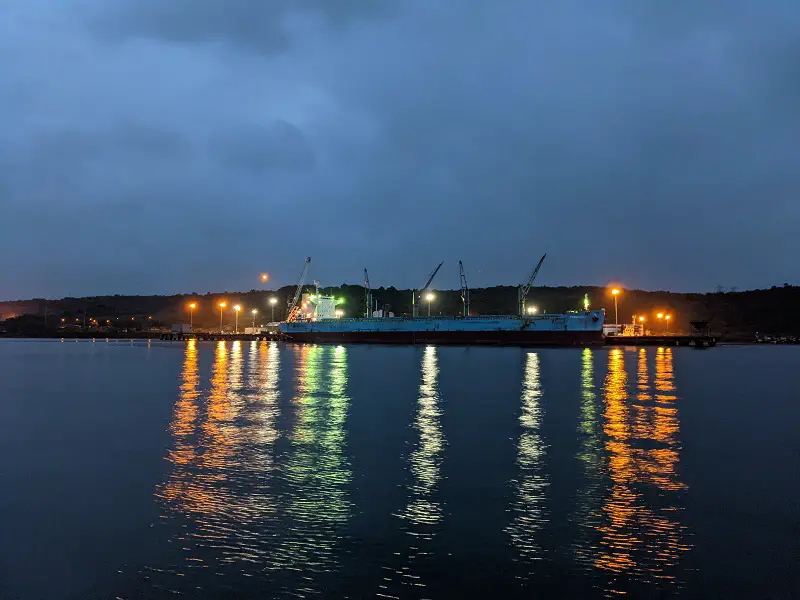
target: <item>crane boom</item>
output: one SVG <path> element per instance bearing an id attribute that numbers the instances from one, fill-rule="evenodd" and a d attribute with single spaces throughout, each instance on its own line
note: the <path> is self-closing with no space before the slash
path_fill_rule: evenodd
<path id="1" fill-rule="evenodd" d="M 519 289 L 519 295 L 520 314 L 524 314 L 525 310 L 525 304 L 527 296 L 546 257 L 546 252 L 541 258 L 532 273 L 527 283 Z"/>
<path id="2" fill-rule="evenodd" d="M 311 257 L 307 257 L 302 271 L 297 280 L 295 293 L 289 303 L 286 321 L 289 322 L 293 322 L 297 320 L 298 314 L 300 311 L 298 307 L 298 303 L 302 293 L 302 289 L 305 281 L 311 260 Z"/>
<path id="3" fill-rule="evenodd" d="M 438 272 L 443 264 L 443 260 L 429 275 L 425 283 L 420 290 L 420 294 L 425 292 L 428 288 Z"/>
<path id="4" fill-rule="evenodd" d="M 426 280 L 422 287 L 418 290 L 413 290 L 412 297 L 412 317 L 418 317 L 418 311 L 416 303 L 417 296 L 420 295 L 426 291 L 443 264 L 443 260 L 429 275 Z"/>
<path id="5" fill-rule="evenodd" d="M 371 314 L 371 303 L 372 305 L 371 296 L 371 288 L 367 270 L 365 267 L 364 272 L 365 301 L 365 317 L 369 318 Z"/>
<path id="6" fill-rule="evenodd" d="M 459 260 L 460 277 L 461 287 L 461 298 L 463 303 L 464 309 L 464 316 L 469 316 L 469 290 L 466 277 L 465 272 L 462 261 Z"/>

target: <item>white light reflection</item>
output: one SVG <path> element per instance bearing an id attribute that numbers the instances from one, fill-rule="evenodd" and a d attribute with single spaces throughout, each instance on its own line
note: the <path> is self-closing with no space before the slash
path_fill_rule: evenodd
<path id="1" fill-rule="evenodd" d="M 410 476 L 407 506 L 396 516 L 403 521 L 402 529 L 409 539 L 403 562 L 399 567 L 387 568 L 387 573 L 379 587 L 378 596 L 389 598 L 406 597 L 405 587 L 424 588 L 425 584 L 415 570 L 420 561 L 431 554 L 430 544 L 437 532 L 442 519 L 443 507 L 437 495 L 438 485 L 441 478 L 441 467 L 446 443 L 441 424 L 441 412 L 438 384 L 439 371 L 436 346 L 429 346 L 424 349 L 421 365 L 421 378 L 415 416 L 412 426 L 415 437 L 414 448 L 408 458 L 408 468 Z"/>
<path id="2" fill-rule="evenodd" d="M 512 519 L 506 530 L 518 552 L 520 561 L 526 563 L 543 558 L 543 551 L 537 539 L 538 534 L 548 519 L 545 503 L 545 491 L 549 483 L 542 464 L 546 449 L 540 430 L 543 416 L 541 405 L 542 391 L 540 379 L 540 362 L 538 353 L 529 352 L 526 357 L 523 385 L 521 399 L 521 412 L 520 419 L 521 432 L 518 442 L 517 462 L 518 478 L 512 482 L 514 489 L 514 496 L 510 508 Z"/>

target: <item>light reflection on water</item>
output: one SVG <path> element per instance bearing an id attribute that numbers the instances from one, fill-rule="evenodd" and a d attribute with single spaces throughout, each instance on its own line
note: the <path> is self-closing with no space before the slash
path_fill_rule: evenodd
<path id="1" fill-rule="evenodd" d="M 605 445 L 611 489 L 606 493 L 602 507 L 603 521 L 598 530 L 601 536 L 595 560 L 596 568 L 613 575 L 609 591 L 625 591 L 627 578 L 648 582 L 659 581 L 677 583 L 673 570 L 683 552 L 688 551 L 685 528 L 681 523 L 676 494 L 685 488 L 678 477 L 677 466 L 680 447 L 677 440 L 678 420 L 672 373 L 672 348 L 658 348 L 656 356 L 655 395 L 651 392 L 647 353 L 643 348 L 636 352 L 636 387 L 629 385 L 623 348 L 609 350 L 608 369 L 604 389 L 605 402 L 604 419 Z"/>
<path id="2" fill-rule="evenodd" d="M 411 429 L 413 433 L 412 450 L 407 460 L 410 479 L 407 488 L 407 505 L 396 516 L 399 527 L 406 537 L 406 544 L 402 552 L 401 563 L 399 567 L 382 567 L 386 572 L 383 577 L 377 593 L 379 597 L 396 598 L 405 596 L 404 587 L 409 586 L 418 589 L 420 594 L 425 595 L 426 583 L 418 572 L 419 562 L 433 558 L 430 546 L 434 537 L 440 530 L 443 517 L 443 506 L 436 493 L 441 479 L 441 468 L 446 445 L 441 422 L 442 413 L 438 387 L 439 372 L 436 346 L 427 346 L 423 352 L 421 366 L 421 375 L 414 419 Z"/>
<path id="3" fill-rule="evenodd" d="M 291 449 L 286 458 L 283 470 L 285 507 L 280 516 L 281 540 L 273 554 L 273 568 L 305 569 L 309 592 L 314 587 L 314 573 L 331 572 L 339 560 L 335 548 L 342 528 L 349 518 L 351 510 L 348 486 L 352 476 L 345 452 L 345 422 L 350 401 L 346 394 L 347 382 L 347 350 L 343 347 L 302 346 L 296 352 L 300 354 L 297 363 L 297 392 L 291 401 L 295 414 L 294 426 L 290 434 Z"/>
<path id="4" fill-rule="evenodd" d="M 330 575 L 340 573 L 352 543 L 350 524 L 357 512 L 352 492 L 357 479 L 348 447 L 350 413 L 359 407 L 349 394 L 351 347 L 287 346 L 264 342 L 216 344 L 205 376 L 197 342 L 186 343 L 180 384 L 170 429 L 169 472 L 156 494 L 162 506 L 162 520 L 171 527 L 171 559 L 150 569 L 194 580 L 194 589 L 212 589 L 224 580 L 234 587 L 246 577 L 269 583 L 270 590 L 295 595 L 325 595 Z M 678 584 L 677 566 L 688 547 L 686 527 L 681 523 L 682 497 L 687 488 L 680 478 L 680 424 L 671 348 L 644 350 L 615 348 L 605 351 L 583 349 L 576 352 L 574 427 L 577 451 L 569 454 L 580 477 L 567 513 L 576 535 L 555 544 L 571 550 L 565 570 L 603 580 L 599 585 L 606 594 L 630 593 L 632 583 Z M 427 347 L 418 357 L 419 383 L 410 421 L 386 425 L 407 430 L 408 452 L 396 460 L 407 469 L 403 505 L 385 508 L 390 527 L 403 537 L 391 565 L 368 562 L 358 566 L 366 582 L 369 573 L 379 574 L 378 597 L 431 597 L 433 575 L 452 526 L 443 500 L 449 481 L 441 474 L 451 450 L 441 404 L 439 348 Z M 512 439 L 515 455 L 506 513 L 488 514 L 479 527 L 493 528 L 509 544 L 502 559 L 510 561 L 505 574 L 529 581 L 566 555 L 552 553 L 542 541 L 556 525 L 547 486 L 559 474 L 550 449 L 564 441 L 545 438 L 549 402 L 573 402 L 569 396 L 550 398 L 544 385 L 550 373 L 543 366 L 542 351 L 525 351 L 520 379 L 502 385 L 518 393 L 497 409 L 517 411 L 518 432 L 500 431 L 497 442 Z M 175 592 L 188 589 L 174 580 L 163 588 Z M 392 382 L 375 382 L 378 393 Z M 381 482 L 359 481 L 366 489 Z M 459 548 L 449 548 L 448 555 L 458 555 Z"/>
<path id="5" fill-rule="evenodd" d="M 542 390 L 540 378 L 540 357 L 535 351 L 526 354 L 521 399 L 521 412 L 519 419 L 521 430 L 517 445 L 517 458 L 518 476 L 512 483 L 515 494 L 510 510 L 512 518 L 507 530 L 511 540 L 518 552 L 521 561 L 526 563 L 544 558 L 544 554 L 538 539 L 538 533 L 547 524 L 548 514 L 545 498 L 545 491 L 548 485 L 548 477 L 543 467 L 543 462 L 546 449 L 541 433 L 542 420 L 544 416 L 542 408 Z"/>

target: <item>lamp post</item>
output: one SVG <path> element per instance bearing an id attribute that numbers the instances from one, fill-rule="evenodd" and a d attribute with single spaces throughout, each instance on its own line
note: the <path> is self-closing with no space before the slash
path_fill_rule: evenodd
<path id="1" fill-rule="evenodd" d="M 611 292 L 614 298 L 615 314 L 615 325 L 618 325 L 618 303 L 617 298 L 620 293 L 621 293 L 620 289 L 616 288 L 615 288 L 611 290 Z"/>
<path id="2" fill-rule="evenodd" d="M 275 322 L 274 315 L 274 309 L 277 302 L 277 298 L 273 297 L 272 296 L 269 300 L 270 306 L 271 304 L 272 317 L 271 322 L 273 323 Z"/>
<path id="3" fill-rule="evenodd" d="M 253 308 L 251 312 L 253 316 L 253 327 L 255 330 L 255 323 L 256 315 L 258 312 L 258 310 Z"/>
<path id="4" fill-rule="evenodd" d="M 224 333 L 223 332 L 223 311 L 227 304 L 226 302 L 221 302 L 219 303 L 220 311 L 220 334 Z"/>
<path id="5" fill-rule="evenodd" d="M 671 315 L 665 315 L 666 329 L 667 334 L 669 331 L 669 327 L 670 323 Z"/>
<path id="6" fill-rule="evenodd" d="M 196 307 L 196 303 L 191 303 L 189 304 L 190 314 L 190 329 L 194 328 L 193 327 L 193 311 Z"/>
<path id="7" fill-rule="evenodd" d="M 233 307 L 235 311 L 235 333 L 238 334 L 238 315 L 241 310 L 241 306 L 240 305 L 236 305 Z"/>
<path id="8" fill-rule="evenodd" d="M 435 296 L 433 293 L 429 293 L 426 295 L 426 299 L 428 303 L 428 317 L 432 316 L 431 315 L 431 303 Z"/>

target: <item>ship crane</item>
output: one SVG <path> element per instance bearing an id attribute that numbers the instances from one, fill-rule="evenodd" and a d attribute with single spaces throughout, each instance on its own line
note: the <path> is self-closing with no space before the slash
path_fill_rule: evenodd
<path id="1" fill-rule="evenodd" d="M 421 297 L 429 287 L 431 283 L 443 264 L 443 260 L 429 275 L 426 281 L 422 287 L 418 290 L 414 290 L 412 297 L 412 315 L 416 318 L 418 315 L 418 308 L 416 302 L 417 297 Z"/>
<path id="2" fill-rule="evenodd" d="M 371 315 L 372 299 L 371 288 L 367 270 L 365 267 L 364 272 L 364 277 L 365 299 L 365 318 L 369 318 Z"/>
<path id="3" fill-rule="evenodd" d="M 546 252 L 541 258 L 530 277 L 526 285 L 522 286 L 518 289 L 518 297 L 520 314 L 524 316 L 526 309 L 526 301 L 528 294 L 539 271 L 546 257 Z"/>
<path id="4" fill-rule="evenodd" d="M 461 297 L 463 305 L 464 317 L 469 316 L 470 308 L 469 294 L 469 290 L 466 277 L 465 272 L 462 261 L 459 260 L 460 277 L 461 287 Z"/>
<path id="5" fill-rule="evenodd" d="M 295 292 L 288 305 L 288 308 L 286 322 L 293 322 L 297 320 L 298 316 L 301 312 L 301 310 L 298 304 L 308 271 L 311 260 L 311 257 L 307 257 L 302 271 L 297 280 Z"/>

